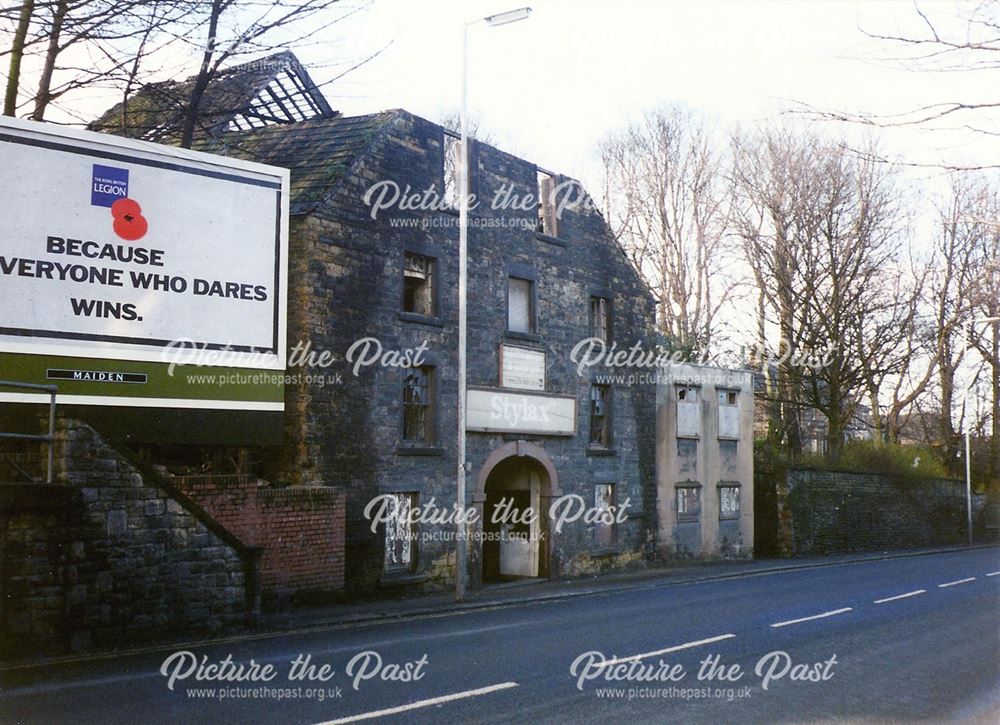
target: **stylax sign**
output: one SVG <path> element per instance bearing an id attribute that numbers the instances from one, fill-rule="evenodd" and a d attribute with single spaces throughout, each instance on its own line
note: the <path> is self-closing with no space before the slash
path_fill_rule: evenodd
<path id="1" fill-rule="evenodd" d="M 281 370 L 285 369 L 288 170 L 196 152 L 4 117 L 0 122 L 0 217 L 4 225 L 0 260 L 0 378 L 58 385 L 62 403 L 283 410 L 281 386 L 229 387 L 220 398 L 218 389 L 204 389 L 166 374 L 166 364 L 191 351 L 224 350 L 230 370 Z M 0 401 L 33 402 L 34 395 L 0 391 Z M 176 340 L 191 342 L 179 351 Z"/>
<path id="2" fill-rule="evenodd" d="M 489 432 L 529 433 L 547 435 L 572 436 L 576 434 L 576 397 L 482 388 L 470 388 L 467 392 L 467 405 L 466 426 L 468 431 Z"/>

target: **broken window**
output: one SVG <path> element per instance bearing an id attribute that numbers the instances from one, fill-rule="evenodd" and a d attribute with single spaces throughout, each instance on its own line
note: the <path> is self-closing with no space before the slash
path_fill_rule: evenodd
<path id="1" fill-rule="evenodd" d="M 718 390 L 718 401 L 720 406 L 738 406 L 738 391 L 730 390 Z"/>
<path id="2" fill-rule="evenodd" d="M 434 442 L 434 400 L 434 369 L 427 366 L 409 368 L 405 372 L 403 391 L 404 422 L 403 427 L 403 438 L 405 442 L 430 444 Z"/>
<path id="3" fill-rule="evenodd" d="M 616 508 L 616 488 L 614 484 L 597 484 L 595 488 L 595 513 L 594 538 L 597 548 L 605 548 L 613 546 L 616 542 L 617 535 L 615 514 Z"/>
<path id="4" fill-rule="evenodd" d="M 388 519 L 385 526 L 385 554 L 384 565 L 386 571 L 404 572 L 413 571 L 416 563 L 416 527 L 412 520 L 412 511 L 417 505 L 417 493 L 412 493 L 388 494 L 391 505 L 388 512 Z"/>
<path id="5" fill-rule="evenodd" d="M 720 519 L 738 519 L 740 514 L 740 487 L 738 483 L 727 483 L 719 485 Z"/>
<path id="6" fill-rule="evenodd" d="M 610 385 L 595 384 L 591 386 L 590 399 L 590 444 L 595 446 L 608 447 L 611 441 L 610 414 Z"/>
<path id="7" fill-rule="evenodd" d="M 535 332 L 534 283 L 530 280 L 514 277 L 510 277 L 508 281 L 508 330 L 513 332 L 530 333 Z"/>
<path id="8" fill-rule="evenodd" d="M 610 300 L 602 297 L 591 296 L 590 302 L 591 337 L 599 339 L 606 343 L 610 343 Z"/>
<path id="9" fill-rule="evenodd" d="M 432 317 L 435 313 L 434 294 L 434 274 L 435 262 L 433 258 L 414 253 L 406 252 L 404 256 L 404 284 L 403 311 Z"/>
<path id="10" fill-rule="evenodd" d="M 460 181 L 459 177 L 461 158 L 461 140 L 459 136 L 445 131 L 443 135 L 443 201 L 447 207 L 455 210 L 459 209 L 460 189 Z"/>
<path id="11" fill-rule="evenodd" d="M 537 231 L 548 236 L 557 237 L 557 220 L 555 200 L 555 186 L 553 174 L 538 169 L 537 174 L 538 214 L 538 222 Z"/>
<path id="12" fill-rule="evenodd" d="M 701 424 L 699 398 L 699 388 L 694 386 L 677 386 L 677 437 L 695 438 L 700 436 Z"/>
<path id="13" fill-rule="evenodd" d="M 676 488 L 676 499 L 677 519 L 679 522 L 690 521 L 697 521 L 700 515 L 700 486 L 692 485 L 681 485 Z"/>

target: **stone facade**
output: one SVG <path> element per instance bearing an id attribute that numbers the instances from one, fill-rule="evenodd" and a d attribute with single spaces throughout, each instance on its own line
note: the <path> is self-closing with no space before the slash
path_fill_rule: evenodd
<path id="1" fill-rule="evenodd" d="M 419 550 L 405 576 L 387 576 L 384 569 L 384 531 L 372 529 L 363 512 L 367 502 L 383 493 L 416 493 L 418 502 L 450 507 L 455 503 L 456 472 L 458 216 L 449 210 L 382 210 L 373 218 L 364 193 L 374 182 L 388 180 L 413 190 L 442 189 L 445 137 L 442 127 L 402 111 L 392 111 L 320 204 L 292 219 L 290 244 L 289 347 L 303 342 L 312 352 L 331 351 L 339 357 L 324 378 L 302 376 L 286 390 L 286 447 L 276 475 L 299 484 L 339 484 L 347 490 L 347 583 L 355 592 L 413 582 L 432 588 L 450 585 L 454 576 L 454 541 L 445 540 L 454 526 L 423 526 Z M 569 356 L 574 345 L 590 336 L 589 300 L 594 295 L 611 299 L 613 338 L 620 348 L 646 342 L 654 327 L 652 299 L 595 209 L 563 211 L 555 237 L 538 233 L 536 207 L 491 209 L 491 199 L 510 190 L 519 197 L 537 194 L 537 166 L 478 142 L 473 147 L 472 189 L 481 203 L 470 215 L 468 297 L 468 386 L 499 390 L 499 348 L 504 342 L 544 353 L 545 396 L 564 395 L 576 401 L 576 434 L 469 433 L 468 440 L 468 498 L 464 505 L 483 508 L 490 469 L 501 461 L 490 456 L 501 449 L 533 468 L 540 480 L 539 507 L 564 494 L 576 494 L 593 506 L 596 485 L 613 484 L 617 503 L 628 501 L 627 517 L 616 526 L 613 545 L 595 543 L 594 527 L 578 522 L 552 534 L 539 554 L 538 575 L 568 576 L 639 563 L 655 532 L 652 385 L 614 384 L 611 399 L 614 443 L 597 451 L 589 445 L 590 372 L 580 374 Z M 423 360 L 434 367 L 436 393 L 433 443 L 419 448 L 402 444 L 404 368 L 376 364 L 355 369 L 345 356 L 355 341 L 375 337 L 384 352 L 426 349 Z M 434 259 L 435 311 L 430 316 L 402 312 L 404 255 L 407 251 Z M 537 326 L 532 334 L 514 334 L 507 330 L 507 284 L 510 275 L 532 279 Z M 482 581 L 481 546 L 470 547 L 472 582 Z"/>
<path id="2" fill-rule="evenodd" d="M 858 551 L 884 550 L 962 544 L 967 541 L 967 513 L 964 481 L 945 479 L 921 479 L 897 481 L 882 475 L 791 469 L 777 493 L 778 509 L 778 537 L 781 555 L 809 556 Z M 985 534 L 984 495 L 973 494 L 974 533 L 979 540 Z"/>

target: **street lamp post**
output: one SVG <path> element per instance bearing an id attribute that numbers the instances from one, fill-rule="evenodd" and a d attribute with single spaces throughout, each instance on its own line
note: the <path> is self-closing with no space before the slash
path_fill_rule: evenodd
<path id="1" fill-rule="evenodd" d="M 469 169 L 467 117 L 468 113 L 468 39 L 470 26 L 482 22 L 495 27 L 527 19 L 532 11 L 529 6 L 489 16 L 466 23 L 464 27 L 462 55 L 462 86 L 460 120 L 460 144 L 461 154 L 459 166 L 459 265 L 458 388 L 457 479 L 457 522 L 455 599 L 460 602 L 465 597 L 467 573 L 467 524 L 464 519 L 466 506 L 466 409 L 467 285 L 467 260 L 469 193 Z"/>
<path id="2" fill-rule="evenodd" d="M 972 518 L 971 479 L 971 428 L 967 419 L 965 425 L 965 458 L 966 480 L 967 526 L 968 545 L 971 549 L 973 545 Z M 963 352 L 969 348 L 974 325 L 995 323 L 1000 322 L 1000 317 L 985 317 L 971 320 L 966 328 L 965 341 Z M 972 385 L 971 380 L 966 384 L 964 399 L 964 404 L 967 416 L 969 408 L 969 396 Z"/>

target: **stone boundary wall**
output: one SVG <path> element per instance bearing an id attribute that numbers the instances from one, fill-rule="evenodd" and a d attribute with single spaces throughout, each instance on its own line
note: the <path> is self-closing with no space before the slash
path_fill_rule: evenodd
<path id="1" fill-rule="evenodd" d="M 192 476 L 171 478 L 175 485 L 199 504 L 215 519 L 246 543 L 262 548 L 261 587 L 263 600 L 269 605 L 291 598 L 342 592 L 344 585 L 344 568 L 345 493 L 342 488 L 314 486 L 273 487 L 261 485 L 256 476 Z"/>
<path id="2" fill-rule="evenodd" d="M 778 516 L 778 540 L 781 554 L 788 556 L 810 556 L 838 553 L 962 544 L 967 542 L 965 486 L 964 481 L 945 479 L 923 479 L 900 481 L 882 475 L 790 469 L 783 485 L 779 483 L 777 494 Z M 985 537 L 985 496 L 973 494 L 974 532 L 979 540 Z"/>
<path id="3" fill-rule="evenodd" d="M 242 626 L 256 609 L 256 552 L 213 524 L 200 509 L 172 496 L 111 447 L 95 430 L 77 421 L 63 419 L 57 433 L 57 484 L 25 483 L 0 483 L 0 658 L 27 657 L 114 647 L 193 634 L 213 634 Z"/>

